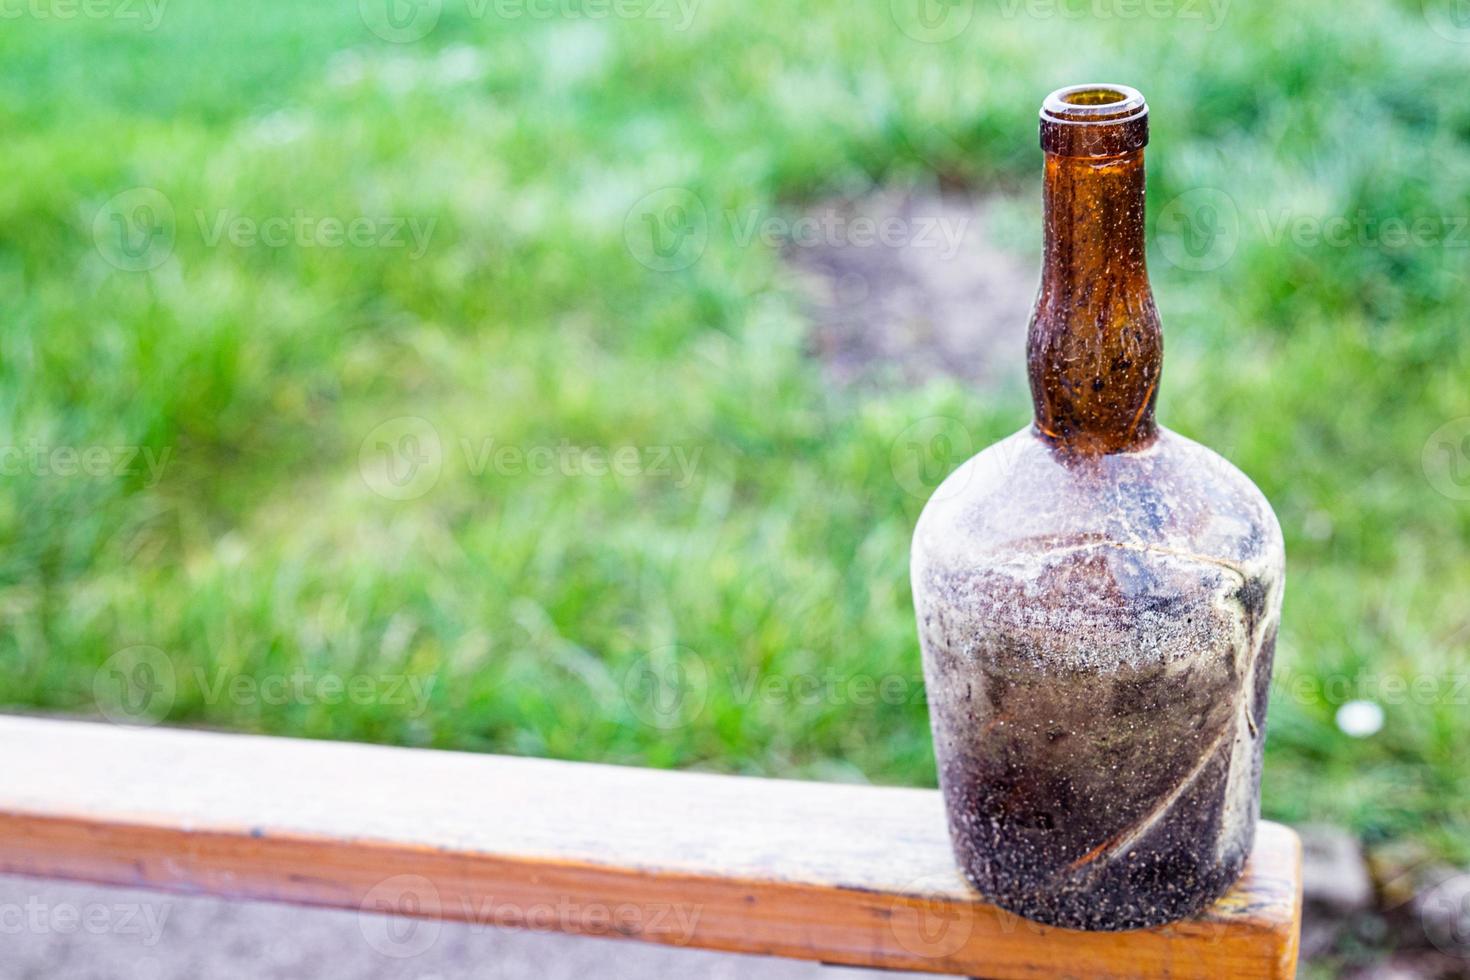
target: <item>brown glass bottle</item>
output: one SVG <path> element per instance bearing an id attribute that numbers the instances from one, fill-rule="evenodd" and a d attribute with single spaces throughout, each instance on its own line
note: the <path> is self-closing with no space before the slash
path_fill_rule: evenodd
<path id="1" fill-rule="evenodd" d="M 1086 929 L 1131 929 L 1184 918 L 1218 897 L 1235 880 L 1252 845 L 1257 818 L 1266 697 L 1283 587 L 1284 553 L 1278 522 L 1260 491 L 1224 458 L 1154 422 L 1162 355 L 1161 331 L 1145 265 L 1143 148 L 1147 140 L 1147 108 L 1138 92 L 1122 86 L 1090 85 L 1059 90 L 1043 104 L 1045 240 L 1042 280 L 1028 335 L 1028 367 L 1036 421 L 965 463 L 939 487 L 921 515 L 912 546 L 912 578 L 937 757 L 956 855 L 972 884 L 1000 906 L 1047 924 Z"/>

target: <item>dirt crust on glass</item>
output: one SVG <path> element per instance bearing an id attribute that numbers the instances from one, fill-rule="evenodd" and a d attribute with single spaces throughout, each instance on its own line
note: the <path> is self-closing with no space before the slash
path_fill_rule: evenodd
<path id="1" fill-rule="evenodd" d="M 1259 811 L 1259 784 L 1267 693 L 1282 595 L 1284 552 L 1279 527 L 1269 505 L 1248 478 L 1215 453 L 1164 428 L 1145 450 L 1099 456 L 1062 453 L 1029 427 L 977 455 L 949 477 L 926 506 L 914 537 L 912 576 L 939 769 L 956 855 L 968 878 L 988 900 L 1035 921 L 1072 928 L 1113 931 L 1161 924 L 1195 914 L 1234 883 L 1251 848 Z"/>

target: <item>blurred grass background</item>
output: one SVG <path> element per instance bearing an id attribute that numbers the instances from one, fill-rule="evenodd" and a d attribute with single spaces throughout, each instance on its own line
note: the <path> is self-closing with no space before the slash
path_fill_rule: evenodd
<path id="1" fill-rule="evenodd" d="M 1452 859 L 1469 860 L 1470 502 L 1436 489 L 1421 460 L 1432 433 L 1470 413 L 1466 233 L 1451 226 L 1470 211 L 1470 45 L 1449 39 L 1417 2 L 1173 5 L 1173 16 L 1061 16 L 1038 4 L 956 3 L 926 23 L 910 3 L 646 2 L 641 17 L 596 17 L 574 4 L 546 17 L 454 0 L 399 10 L 409 21 L 384 21 L 375 3 L 171 3 L 157 19 L 42 16 L 39 0 L 0 31 L 1 115 L 9 177 L 0 184 L 0 444 L 168 451 L 162 477 L 12 472 L 0 497 L 0 704 L 45 710 L 92 711 L 102 666 L 135 644 L 158 649 L 173 671 L 166 720 L 288 734 L 804 777 L 933 784 L 907 577 L 907 540 L 922 502 L 894 466 L 905 431 L 936 415 L 959 420 L 978 448 L 1024 425 L 1030 408 L 1020 383 L 981 393 L 953 381 L 833 389 L 808 354 L 804 312 L 776 251 L 735 237 L 721 215 L 794 216 L 813 201 L 892 183 L 1006 190 L 1034 210 L 1040 164 L 1034 113 L 1047 90 L 1079 80 L 1125 81 L 1150 97 L 1150 209 L 1198 188 L 1222 189 L 1240 209 L 1238 242 L 1218 269 L 1151 262 L 1168 345 L 1160 420 L 1230 456 L 1274 502 L 1288 541 L 1289 582 L 1271 715 L 1264 806 L 1269 817 L 1344 822 L 1369 839 L 1415 834 Z M 677 447 L 698 458 L 691 481 L 661 475 L 539 476 L 477 467 L 460 445 Z M 261 247 L 210 239 L 219 217 L 304 214 L 316 217 L 394 216 L 433 228 L 425 247 Z M 405 416 L 427 420 L 444 443 L 438 482 L 410 501 L 385 498 L 363 461 L 379 424 Z M 307 674 L 431 680 L 427 705 L 220 696 L 216 680 Z M 1271 233 L 1278 216 L 1446 220 L 1441 239 L 1407 245 L 1301 243 Z M 638 237 L 644 210 L 673 193 L 698 202 L 707 218 L 697 259 L 663 272 Z M 110 221 L 137 216 L 138 187 L 172 209 L 171 237 L 148 270 L 118 269 Z M 673 660 L 698 696 L 650 719 L 639 670 Z M 895 679 L 902 696 L 785 696 L 781 682 L 814 677 Z M 1383 730 L 1354 740 L 1333 723 L 1341 702 L 1362 696 L 1383 703 Z M 1417 693 L 1381 693 L 1385 677 L 1421 683 Z"/>

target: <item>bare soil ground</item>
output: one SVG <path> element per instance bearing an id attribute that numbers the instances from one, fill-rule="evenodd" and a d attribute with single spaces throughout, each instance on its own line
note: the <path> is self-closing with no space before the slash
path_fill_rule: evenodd
<path id="1" fill-rule="evenodd" d="M 810 304 L 813 349 L 835 384 L 882 381 L 915 384 L 942 374 L 987 386 L 1018 375 L 1023 362 L 1025 331 L 1038 277 L 1035 260 L 996 242 L 995 225 L 1007 202 L 999 196 L 890 189 L 860 197 L 826 201 L 808 212 L 806 225 L 795 228 L 784 254 Z"/>

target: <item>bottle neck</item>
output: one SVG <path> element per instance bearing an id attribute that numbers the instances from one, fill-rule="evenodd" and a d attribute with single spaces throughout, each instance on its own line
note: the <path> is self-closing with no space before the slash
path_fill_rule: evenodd
<path id="1" fill-rule="evenodd" d="M 1064 450 L 1090 454 L 1124 452 L 1145 448 L 1157 435 L 1154 410 L 1162 358 L 1162 334 L 1146 271 L 1144 210 L 1145 178 L 1142 148 L 1111 156 L 1075 156 L 1046 152 L 1044 195 L 1044 251 L 1042 279 L 1028 334 L 1028 366 L 1038 433 Z"/>

